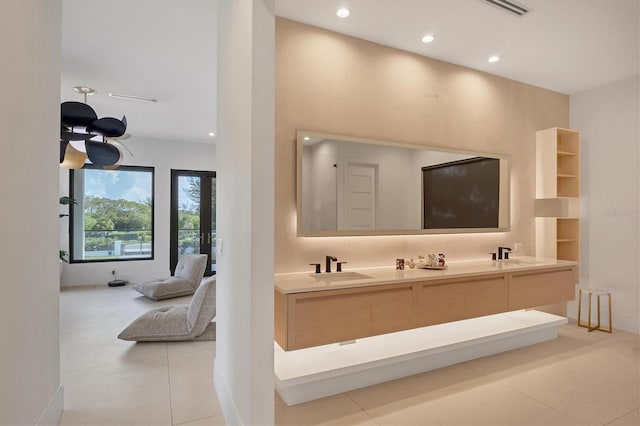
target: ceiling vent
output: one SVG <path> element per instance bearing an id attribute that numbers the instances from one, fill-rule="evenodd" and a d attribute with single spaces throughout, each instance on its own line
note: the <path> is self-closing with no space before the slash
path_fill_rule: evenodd
<path id="1" fill-rule="evenodd" d="M 504 11 L 516 16 L 522 16 L 529 12 L 529 10 L 523 6 L 512 1 L 506 0 L 482 0 L 486 3 L 495 7 L 499 8 Z"/>

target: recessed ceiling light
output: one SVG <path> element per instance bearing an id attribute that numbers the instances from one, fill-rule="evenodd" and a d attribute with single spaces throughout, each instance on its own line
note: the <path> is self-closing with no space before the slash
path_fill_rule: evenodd
<path id="1" fill-rule="evenodd" d="M 430 43 L 434 41 L 435 37 L 433 35 L 427 34 L 429 35 L 425 35 L 422 39 L 422 42 L 425 43 Z"/>
<path id="2" fill-rule="evenodd" d="M 215 137 L 215 133 L 214 132 L 210 132 L 209 131 L 208 136 L 213 137 Z"/>
<path id="3" fill-rule="evenodd" d="M 305 141 L 309 141 L 310 139 L 310 137 L 306 136 L 303 138 Z"/>
<path id="4" fill-rule="evenodd" d="M 500 61 L 500 56 L 495 55 L 488 57 L 488 62 L 493 63 Z"/>
<path id="5" fill-rule="evenodd" d="M 341 18 L 345 18 L 349 16 L 350 14 L 350 10 L 344 7 L 337 9 L 336 15 Z"/>

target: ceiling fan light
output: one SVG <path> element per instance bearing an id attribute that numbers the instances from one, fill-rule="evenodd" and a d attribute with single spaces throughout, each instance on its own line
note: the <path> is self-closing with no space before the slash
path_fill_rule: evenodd
<path id="1" fill-rule="evenodd" d="M 82 86 L 74 86 L 73 89 L 75 92 L 84 95 L 91 96 L 98 92 L 95 91 L 97 90 L 88 87 Z"/>
<path id="2" fill-rule="evenodd" d="M 83 152 L 79 151 L 74 148 L 70 142 L 61 142 L 61 152 L 64 148 L 64 154 L 61 162 L 60 163 L 60 168 L 73 169 L 79 169 L 83 167 L 85 163 L 87 158 L 87 154 Z"/>

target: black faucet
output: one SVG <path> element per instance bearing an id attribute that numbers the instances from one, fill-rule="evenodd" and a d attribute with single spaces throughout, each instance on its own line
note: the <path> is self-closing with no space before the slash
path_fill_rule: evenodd
<path id="1" fill-rule="evenodd" d="M 509 253 L 512 249 L 508 247 L 498 247 L 498 259 L 500 260 L 504 260 L 502 259 L 508 260 L 509 258 Z M 504 252 L 504 256 L 503 258 L 503 254 Z"/>
<path id="2" fill-rule="evenodd" d="M 332 272 L 331 269 L 331 261 L 336 261 L 337 263 L 337 258 L 333 256 L 326 256 L 326 267 L 325 272 L 329 273 Z"/>

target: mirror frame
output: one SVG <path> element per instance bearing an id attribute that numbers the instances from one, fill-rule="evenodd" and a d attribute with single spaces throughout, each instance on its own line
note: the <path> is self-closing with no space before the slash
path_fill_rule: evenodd
<path id="1" fill-rule="evenodd" d="M 476 233 L 507 232 L 511 231 L 511 161 L 510 156 L 503 154 L 489 153 L 465 150 L 459 150 L 435 146 L 414 144 L 328 133 L 302 129 L 297 129 L 296 134 L 296 199 L 297 237 L 368 236 L 397 235 L 459 234 Z M 302 230 L 302 204 L 302 168 L 304 137 L 327 139 L 331 140 L 388 146 L 403 148 L 435 151 L 495 158 L 506 161 L 506 169 L 507 177 L 505 187 L 500 189 L 500 205 L 502 205 L 502 197 L 506 194 L 506 226 L 495 228 L 459 228 L 437 229 L 406 229 L 394 230 L 390 229 L 370 231 L 346 230 Z"/>

